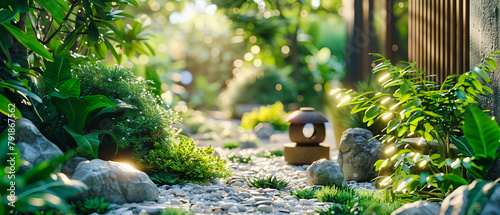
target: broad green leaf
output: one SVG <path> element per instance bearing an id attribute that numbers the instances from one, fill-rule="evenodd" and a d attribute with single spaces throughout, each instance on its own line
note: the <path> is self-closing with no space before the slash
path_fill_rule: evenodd
<path id="1" fill-rule="evenodd" d="M 13 10 L 5 9 L 0 9 L 0 24 L 2 24 L 6 22 L 11 20 L 19 11 L 19 9 L 17 8 L 13 8 Z"/>
<path id="2" fill-rule="evenodd" d="M 465 137 L 473 150 L 476 156 L 484 155 L 488 158 L 495 158 L 495 153 L 498 147 L 500 139 L 500 129 L 496 121 L 492 120 L 489 115 L 483 112 L 478 106 L 473 105 L 469 105 L 466 107 L 465 116 L 464 129 L 463 129 Z"/>
<path id="3" fill-rule="evenodd" d="M 67 12 L 69 11 L 69 7 L 68 3 L 64 0 L 56 0 L 56 1 L 59 6 L 63 11 Z"/>
<path id="4" fill-rule="evenodd" d="M 106 8 L 106 4 L 100 0 L 91 0 L 91 1 L 94 5 L 99 7 L 102 8 Z"/>
<path id="5" fill-rule="evenodd" d="M 473 72 L 477 75 L 484 79 L 484 82 L 485 80 L 487 84 L 488 83 L 491 81 L 486 72 L 480 68 L 476 66 L 477 67 L 472 68 L 472 72 Z"/>
<path id="6" fill-rule="evenodd" d="M 86 96 L 81 99 L 86 103 L 87 107 L 87 112 L 90 113 L 98 109 L 108 107 L 112 107 L 115 111 L 117 106 L 117 105 L 104 95 L 93 95 L 89 96 Z"/>
<path id="7" fill-rule="evenodd" d="M 494 69 L 498 68 L 497 67 L 497 63 L 495 59 L 491 58 L 484 58 L 484 59 L 490 66 L 491 67 Z"/>
<path id="8" fill-rule="evenodd" d="M 3 95 L 1 93 L 0 95 L 0 112 L 6 116 L 10 116 L 14 115 L 17 118 L 23 118 L 21 113 L 14 103 L 13 103 Z"/>
<path id="9" fill-rule="evenodd" d="M 89 24 L 87 31 L 88 29 L 88 35 L 91 41 L 98 41 L 100 36 L 100 34 L 98 28 L 93 20 Z"/>
<path id="10" fill-rule="evenodd" d="M 100 43 L 95 43 L 93 50 L 96 55 L 98 59 L 102 59 L 106 58 L 107 52 L 106 44 L 102 42 L 98 42 Z"/>
<path id="11" fill-rule="evenodd" d="M 486 205 L 489 200 L 491 195 L 498 185 L 495 184 L 495 182 L 490 182 L 482 180 L 475 180 L 468 188 L 469 191 L 466 197 L 468 200 L 463 207 L 464 214 L 480 214 L 482 209 Z"/>
<path id="12" fill-rule="evenodd" d="M 367 119 L 370 119 L 376 116 L 378 111 L 379 111 L 379 106 L 374 105 L 372 106 L 366 110 L 365 115 Z"/>
<path id="13" fill-rule="evenodd" d="M 26 88 L 23 86 L 17 85 L 12 83 L 8 83 L 8 81 L 4 81 L 6 82 L 0 82 L 0 88 L 8 88 L 13 90 L 17 90 L 19 94 L 24 94 L 29 97 L 33 98 L 35 100 L 40 103 L 43 103 L 40 97 L 36 94 L 30 91 Z"/>
<path id="14" fill-rule="evenodd" d="M 392 120 L 388 123 L 387 130 L 388 128 L 387 133 L 389 133 L 398 127 L 401 123 L 401 119 L 397 118 L 396 118 Z"/>
<path id="15" fill-rule="evenodd" d="M 68 127 L 75 131 L 79 131 L 83 130 L 86 121 L 87 115 L 87 108 L 85 102 L 78 98 L 70 97 L 66 99 L 61 99 L 56 97 L 52 97 L 52 102 L 60 112 L 61 111 L 67 115 L 68 121 Z"/>
<path id="16" fill-rule="evenodd" d="M 73 78 L 65 81 L 57 88 L 56 89 L 51 95 L 62 99 L 66 99 L 70 97 L 73 97 L 78 98 L 80 95 L 80 80 L 77 78 Z"/>
<path id="17" fill-rule="evenodd" d="M 99 138 L 99 133 L 95 132 L 87 134 L 84 134 L 80 132 L 73 130 L 67 126 L 64 126 L 65 130 L 74 138 L 77 144 L 81 150 L 91 155 L 96 158 L 97 158 L 98 154 L 98 150 L 100 143 L 98 136 Z"/>
<path id="18" fill-rule="evenodd" d="M 48 65 L 43 75 L 43 77 L 48 93 L 51 94 L 55 89 L 56 88 L 65 81 L 72 78 L 71 77 L 70 64 L 69 60 L 65 57 L 57 57 L 54 62 Z"/>
<path id="19" fill-rule="evenodd" d="M 421 103 L 422 103 L 421 99 L 420 99 L 416 97 L 414 99 L 413 97 L 413 102 L 415 106 L 416 107 L 420 107 Z"/>
<path id="20" fill-rule="evenodd" d="M 137 7 L 138 7 L 138 5 L 136 1 L 134 0 L 120 0 L 120 2 L 125 2 L 132 6 Z"/>
<path id="21" fill-rule="evenodd" d="M 410 83 L 409 81 L 405 79 L 404 81 L 403 79 L 403 84 L 401 85 L 400 90 L 401 94 L 404 94 L 409 91 L 410 87 Z"/>
<path id="22" fill-rule="evenodd" d="M 424 111 L 425 114 L 431 116 L 441 118 L 442 116 L 431 111 Z"/>
<path id="23" fill-rule="evenodd" d="M 3 23 L 3 25 L 20 43 L 49 61 L 53 61 L 54 59 L 51 54 L 36 38 L 29 35 L 25 32 L 22 31 L 18 28 L 6 22 L 7 23 Z"/>
<path id="24" fill-rule="evenodd" d="M 54 18 L 57 24 L 61 24 L 63 22 L 65 15 L 62 13 L 61 8 L 59 8 L 58 2 L 55 0 L 34 0 L 39 4 L 51 14 Z"/>
<path id="25" fill-rule="evenodd" d="M 460 152 L 464 154 L 465 156 L 470 157 L 474 156 L 474 152 L 473 150 L 467 141 L 465 137 L 461 136 L 462 137 L 456 137 L 458 136 L 451 135 L 450 138 L 453 144 L 458 148 Z"/>
<path id="26" fill-rule="evenodd" d="M 463 100 L 467 99 L 467 96 L 465 92 L 461 89 L 458 89 L 454 92 L 456 92 L 457 96 L 458 99 Z"/>

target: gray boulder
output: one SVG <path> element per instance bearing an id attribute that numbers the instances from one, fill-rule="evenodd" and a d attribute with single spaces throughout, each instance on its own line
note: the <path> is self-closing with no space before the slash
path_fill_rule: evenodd
<path id="1" fill-rule="evenodd" d="M 16 146 L 18 147 L 20 154 L 20 158 L 28 162 L 28 163 L 20 167 L 20 172 L 32 168 L 38 164 L 53 157 L 63 155 L 63 153 L 56 145 L 45 138 L 31 121 L 25 118 L 21 118 L 16 120 L 16 129 L 15 138 L 17 142 Z"/>
<path id="2" fill-rule="evenodd" d="M 135 202 L 152 201 L 156 201 L 158 194 L 158 189 L 156 186 L 145 173 L 134 169 L 127 165 L 117 162 L 109 161 L 105 161 L 98 159 L 93 159 L 95 160 L 80 162 L 74 172 L 72 179 L 80 180 L 90 187 L 89 191 L 85 192 L 82 196 L 82 198 L 91 197 L 105 197 L 106 201 L 117 204 L 121 204 Z"/>
<path id="3" fill-rule="evenodd" d="M 415 202 L 406 204 L 391 213 L 391 215 L 438 215 L 440 210 L 440 206 L 439 205 L 435 203 L 431 203 L 423 201 L 417 201 Z"/>
<path id="4" fill-rule="evenodd" d="M 254 130 L 255 134 L 260 138 L 264 139 L 268 139 L 273 135 L 275 130 L 274 130 L 273 126 L 269 123 L 260 123 L 256 125 L 253 130 Z"/>
<path id="5" fill-rule="evenodd" d="M 312 163 L 306 170 L 307 180 L 307 185 L 311 186 L 316 185 L 334 185 L 343 187 L 347 185 L 341 167 L 336 163 L 325 159 L 321 159 Z"/>
<path id="6" fill-rule="evenodd" d="M 73 177 L 72 176 L 76 168 L 80 162 L 87 161 L 87 159 L 82 157 L 74 157 L 65 162 L 61 169 L 61 172 L 65 174 L 69 177 Z"/>
<path id="7" fill-rule="evenodd" d="M 458 188 L 445 198 L 441 206 L 440 215 L 465 215 L 468 209 L 464 208 L 470 200 L 468 195 L 470 190 L 474 189 L 474 187 L 478 185 L 474 182 L 469 185 L 463 185 Z M 485 215 L 500 214 L 500 186 L 497 186 L 490 189 L 494 189 L 486 203 L 479 214 L 481 215 Z M 486 185 L 478 192 L 482 193 L 482 190 L 488 185 Z M 474 194 L 473 198 L 478 198 L 478 196 Z"/>
<path id="8" fill-rule="evenodd" d="M 353 128 L 345 130 L 342 136 L 339 147 L 338 163 L 342 168 L 345 178 L 348 181 L 354 180 L 355 181 L 369 181 L 377 176 L 374 166 L 374 163 L 381 158 L 381 144 L 379 140 L 373 137 L 373 134 L 369 130 L 361 128 Z"/>

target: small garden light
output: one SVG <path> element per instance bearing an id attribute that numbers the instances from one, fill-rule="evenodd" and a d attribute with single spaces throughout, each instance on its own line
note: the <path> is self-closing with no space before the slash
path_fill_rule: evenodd
<path id="1" fill-rule="evenodd" d="M 304 107 L 299 110 L 294 112 L 287 117 L 286 121 L 290 122 L 289 133 L 290 140 L 294 143 L 285 144 L 284 149 L 284 156 L 286 161 L 291 164 L 310 164 L 315 161 L 324 158 L 329 160 L 329 146 L 326 144 L 319 144 L 325 140 L 326 133 L 325 126 L 326 118 L 312 108 L 310 107 Z M 308 124 L 311 124 L 313 128 L 313 132 L 309 135 L 304 134 Z"/>

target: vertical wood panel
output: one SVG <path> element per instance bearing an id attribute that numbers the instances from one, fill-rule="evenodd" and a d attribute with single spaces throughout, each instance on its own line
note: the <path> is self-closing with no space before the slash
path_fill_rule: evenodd
<path id="1" fill-rule="evenodd" d="M 454 74 L 460 74 L 469 68 L 469 6 L 470 0 L 409 0 L 409 61 L 417 61 L 418 67 L 426 71 L 428 75 L 436 74 L 436 77 L 431 80 L 441 82 L 449 75 Z"/>

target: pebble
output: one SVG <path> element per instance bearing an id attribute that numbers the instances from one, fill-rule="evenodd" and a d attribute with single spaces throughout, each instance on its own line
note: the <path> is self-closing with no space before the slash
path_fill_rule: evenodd
<path id="1" fill-rule="evenodd" d="M 233 206 L 226 211 L 229 213 L 238 213 L 241 211 L 237 208 L 239 207 Z"/>
<path id="2" fill-rule="evenodd" d="M 271 206 L 265 205 L 259 205 L 257 209 L 258 210 L 264 212 L 270 213 L 273 212 L 273 208 Z"/>
<path id="3" fill-rule="evenodd" d="M 314 214 L 316 209 L 320 209 L 332 204 L 327 202 L 317 202 L 317 199 L 300 199 L 290 194 L 290 190 L 303 189 L 307 187 L 305 170 L 309 165 L 296 166 L 290 165 L 285 162 L 283 157 L 261 158 L 252 158 L 252 164 L 241 164 L 228 162 L 227 165 L 232 167 L 231 171 L 233 175 L 226 179 L 212 180 L 208 183 L 197 184 L 189 183 L 181 185 L 165 185 L 159 186 L 159 195 L 156 202 L 129 203 L 121 205 L 116 205 L 116 209 L 107 213 L 111 215 L 119 215 L 158 214 L 161 209 L 171 207 L 180 208 L 185 211 L 190 211 L 195 214 L 215 214 L 219 213 L 224 214 L 228 213 L 235 214 L 255 214 L 262 213 L 285 214 Z M 269 188 L 256 188 L 247 186 L 244 181 L 245 178 L 263 177 L 273 175 L 279 179 L 283 179 L 289 182 L 288 188 L 280 190 Z M 364 189 L 375 190 L 374 183 L 357 183 L 350 181 L 347 186 L 357 189 Z M 257 153 L 259 149 L 246 149 L 238 152 L 245 156 Z M 220 152 L 223 158 L 233 152 L 221 148 Z"/>
<path id="4" fill-rule="evenodd" d="M 272 202 L 270 201 L 259 201 L 254 203 L 255 206 L 264 205 L 272 205 Z"/>
<path id="5" fill-rule="evenodd" d="M 191 208 L 191 212 L 194 213 L 203 213 L 203 210 L 195 206 Z"/>

